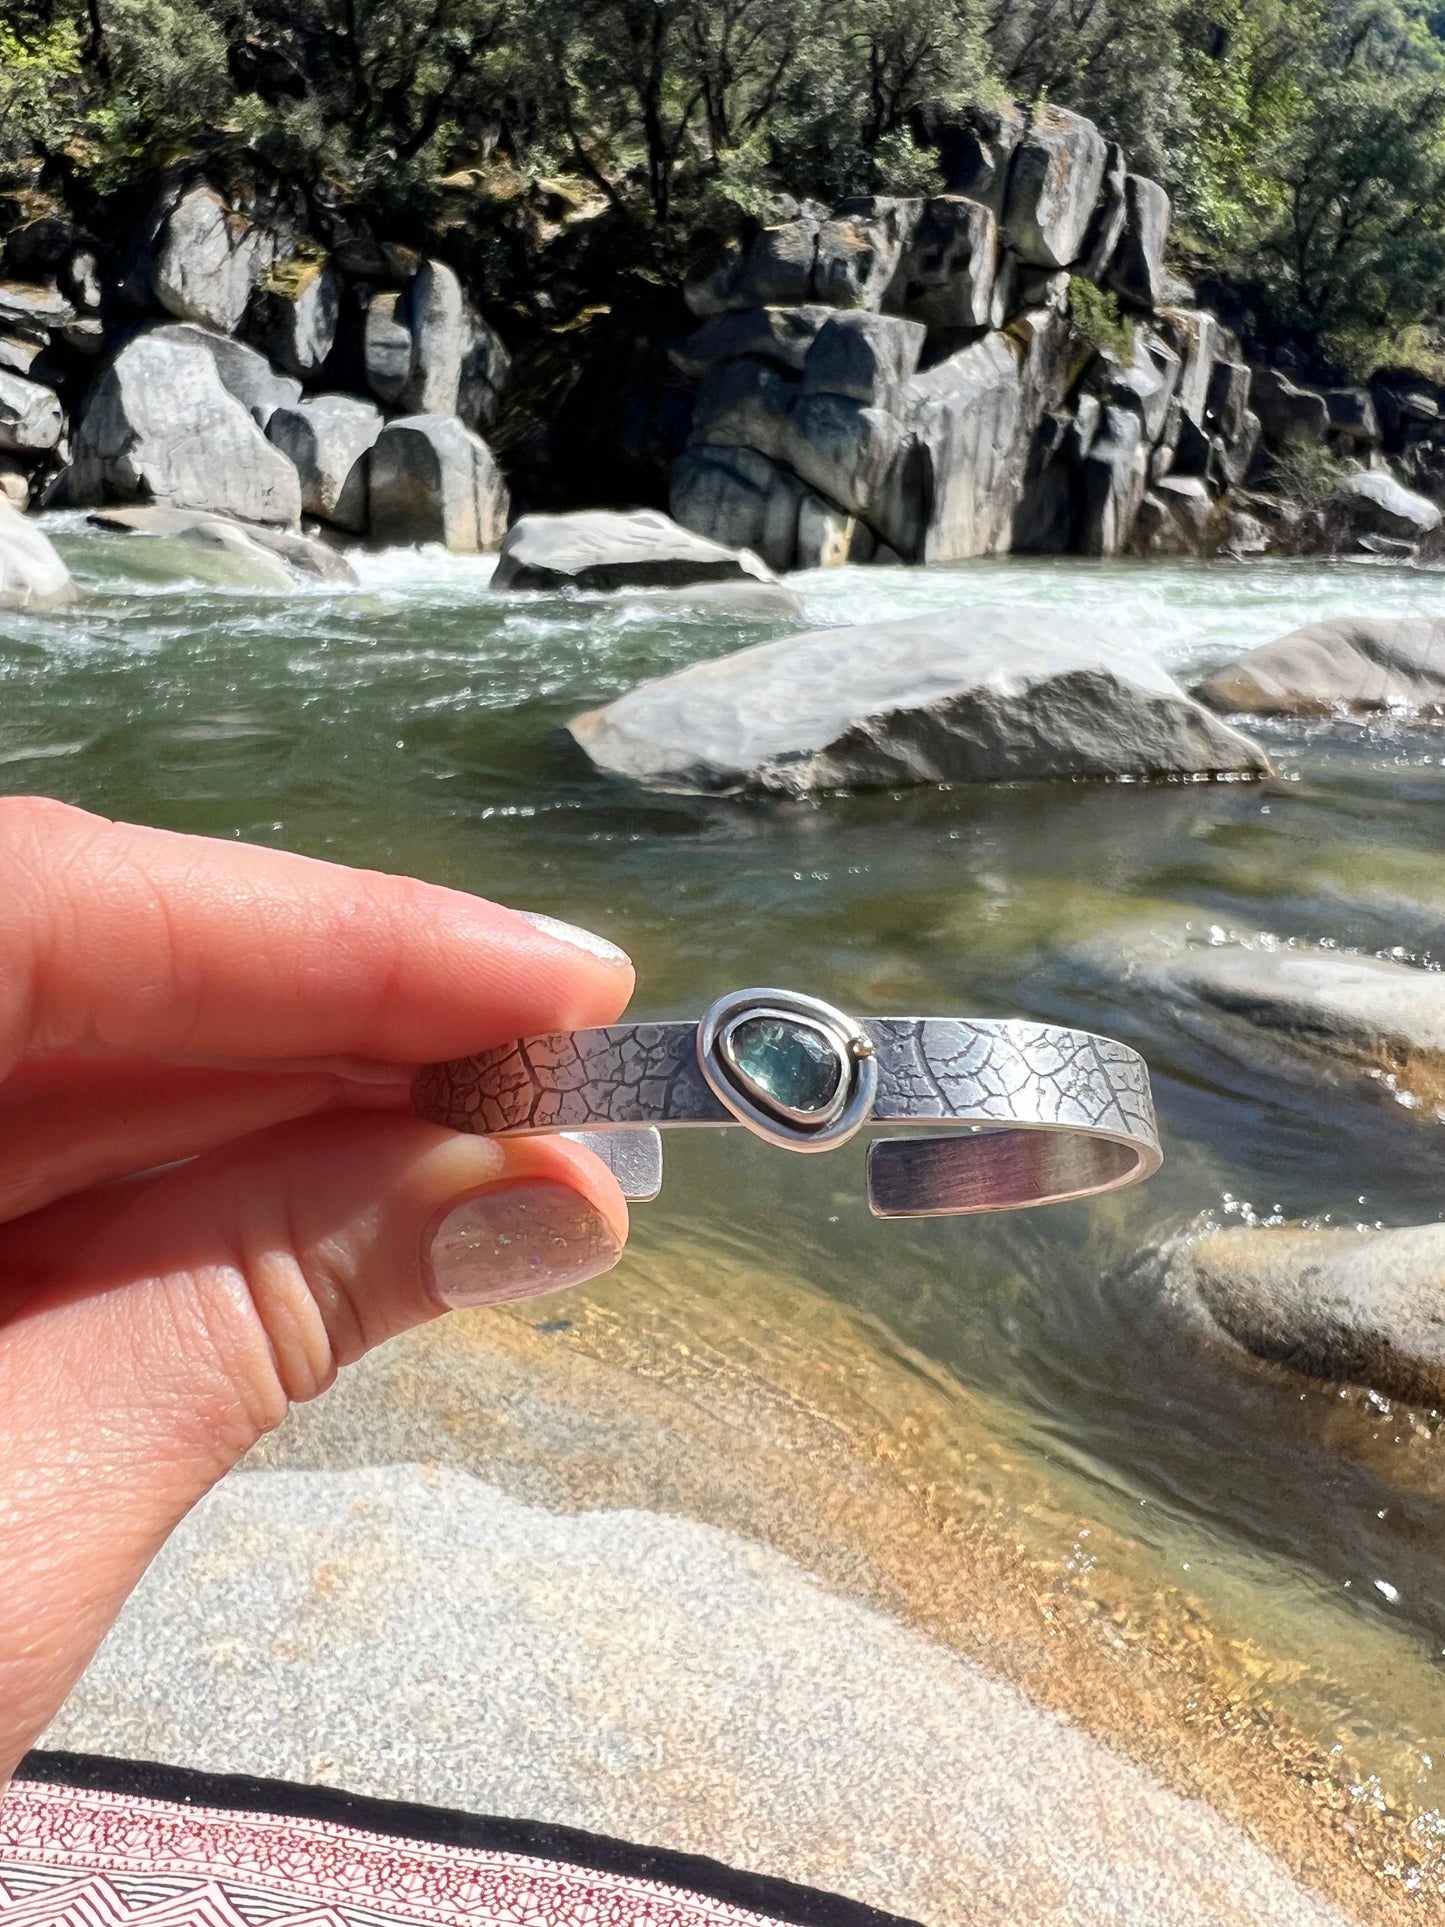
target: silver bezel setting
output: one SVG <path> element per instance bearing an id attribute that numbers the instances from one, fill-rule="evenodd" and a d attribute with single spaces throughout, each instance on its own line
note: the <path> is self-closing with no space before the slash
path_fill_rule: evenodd
<path id="1" fill-rule="evenodd" d="M 711 1006 L 698 1025 L 698 1062 L 709 1088 L 737 1121 L 767 1141 L 798 1152 L 828 1151 L 854 1135 L 871 1116 L 877 1094 L 878 1070 L 871 1040 L 863 1026 L 833 1005 L 798 993 L 771 988 L 754 988 L 727 994 Z M 745 1085 L 731 1054 L 731 1040 L 737 1029 L 747 1020 L 769 1017 L 802 1024 L 821 1034 L 837 1053 L 840 1067 L 839 1089 L 824 1112 L 800 1112 L 778 1101 L 763 1101 Z"/>

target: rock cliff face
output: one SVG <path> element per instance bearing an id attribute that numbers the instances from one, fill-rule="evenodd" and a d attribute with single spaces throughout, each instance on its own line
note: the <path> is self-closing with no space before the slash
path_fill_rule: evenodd
<path id="1" fill-rule="evenodd" d="M 1011 123 L 973 169 L 976 191 L 927 197 L 854 199 L 765 227 L 687 284 L 686 299 L 702 325 L 673 349 L 676 368 L 699 380 L 691 439 L 673 474 L 673 514 L 697 532 L 757 549 L 776 569 L 856 561 L 944 562 L 1012 549 L 1118 554 L 1136 541 L 1165 550 L 1212 551 L 1230 538 L 1222 496 L 1247 473 L 1261 435 L 1239 346 L 1209 313 L 1170 302 L 1163 263 L 1170 207 L 1162 187 L 1127 171 L 1123 159 L 1083 117 L 1047 107 L 1027 126 Z M 1094 346 L 1070 310 L 1074 276 L 1110 289 L 1134 321 L 1130 359 Z"/>
<path id="2" fill-rule="evenodd" d="M 510 509 L 504 474 L 466 438 L 497 437 L 524 492 L 603 508 L 669 500 L 679 523 L 728 547 L 750 547 L 777 571 L 854 562 L 946 562 L 1010 549 L 1095 555 L 1340 550 L 1410 557 L 1445 549 L 1445 388 L 1399 370 L 1359 387 L 1309 385 L 1291 348 L 1266 365 L 1165 270 L 1169 199 L 1083 116 L 1047 106 L 968 119 L 939 137 L 939 193 L 851 198 L 829 208 L 780 197 L 777 216 L 719 245 L 681 290 L 695 323 L 671 340 L 672 377 L 655 354 L 681 304 L 672 284 L 626 309 L 643 350 L 566 371 L 568 320 L 523 341 L 527 363 L 506 410 L 511 357 L 452 265 L 366 235 L 353 210 L 180 173 L 167 183 L 136 230 L 98 238 L 57 214 L 37 217 L 0 238 L 0 499 L 14 506 L 150 502 L 285 527 L 308 515 L 352 535 L 493 545 Z M 1332 498 L 1305 509 L 1288 497 L 1291 471 L 1341 464 Z M 388 424 L 426 421 L 429 453 Z"/>
<path id="3" fill-rule="evenodd" d="M 55 218 L 6 237 L 5 264 L 44 278 L 0 281 L 0 496 L 12 504 L 150 504 L 293 529 L 304 515 L 377 540 L 436 540 L 463 549 L 496 548 L 507 523 L 507 492 L 480 432 L 493 422 L 508 373 L 508 354 L 446 264 L 391 249 L 329 251 L 285 213 L 236 202 L 202 179 L 170 183 L 130 242 L 109 249 Z"/>

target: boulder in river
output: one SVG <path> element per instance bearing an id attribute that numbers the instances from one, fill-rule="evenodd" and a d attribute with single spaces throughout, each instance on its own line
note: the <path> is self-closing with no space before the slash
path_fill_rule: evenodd
<path id="1" fill-rule="evenodd" d="M 359 578 L 345 557 L 322 543 L 297 532 L 260 525 L 246 525 L 228 516 L 153 505 L 99 509 L 87 518 L 98 527 L 179 542 L 210 553 L 222 562 L 221 577 L 239 587 L 283 587 L 319 580 L 355 587 Z"/>
<path id="2" fill-rule="evenodd" d="M 300 480 L 303 511 L 351 532 L 360 533 L 367 529 L 367 454 L 385 427 L 381 411 L 369 400 L 347 394 L 323 394 L 275 411 L 267 424 L 267 438 L 293 462 Z"/>
<path id="3" fill-rule="evenodd" d="M 301 514 L 300 486 L 294 465 L 266 439 L 248 410 L 226 389 L 209 349 L 162 327 L 129 341 L 89 390 L 76 432 L 74 461 L 68 476 L 69 499 L 78 505 L 149 500 L 179 508 L 207 510 L 251 522 L 296 526 Z"/>
<path id="4" fill-rule="evenodd" d="M 64 429 L 64 416 L 58 397 L 50 388 L 17 374 L 0 371 L 0 450 L 15 453 L 42 453 L 55 448 Z"/>
<path id="5" fill-rule="evenodd" d="M 1167 1258 L 1166 1288 L 1182 1302 L 1202 1309 L 1226 1337 L 1255 1357 L 1316 1380 L 1358 1385 L 1417 1406 L 1445 1405 L 1445 1224 L 1434 1223 L 1388 1230 L 1308 1229 L 1293 1225 L 1229 1228 L 1177 1245 Z"/>
<path id="6" fill-rule="evenodd" d="M 492 583 L 498 590 L 576 590 L 613 591 L 628 588 L 680 588 L 706 584 L 775 584 L 776 578 L 753 552 L 727 548 L 680 526 L 657 510 L 589 511 L 555 515 L 535 514 L 521 517 L 506 534 Z"/>
<path id="7" fill-rule="evenodd" d="M 570 731 L 599 768 L 658 787 L 680 791 L 755 790 L 790 795 L 924 783 L 1118 775 L 1137 777 L 1267 772 L 1265 752 L 1198 705 L 1148 655 L 1082 624 L 994 608 L 800 634 L 741 651 L 642 685 L 605 707 L 573 719 Z"/>
<path id="8" fill-rule="evenodd" d="M 506 527 L 509 500 L 506 488 L 488 445 L 453 416 L 417 415 L 390 421 L 376 440 L 369 455 L 369 528 L 374 541 L 386 544 L 442 543 L 451 550 L 473 553 L 497 549 Z"/>
<path id="9" fill-rule="evenodd" d="M 1396 710 L 1445 720 L 1445 618 L 1357 617 L 1333 619 L 1303 626 L 1216 669 L 1195 687 L 1195 696 L 1217 711 L 1272 715 L 1368 714 Z"/>
<path id="10" fill-rule="evenodd" d="M 49 610 L 76 600 L 79 592 L 68 569 L 43 531 L 9 502 L 0 497 L 0 609 Z"/>

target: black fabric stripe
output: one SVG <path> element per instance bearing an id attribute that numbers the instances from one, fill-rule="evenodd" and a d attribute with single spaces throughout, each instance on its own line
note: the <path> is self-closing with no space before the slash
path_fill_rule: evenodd
<path id="1" fill-rule="evenodd" d="M 707 1857 L 636 1845 L 550 1823 L 482 1816 L 406 1802 L 371 1799 L 330 1788 L 238 1775 L 208 1773 L 149 1762 L 36 1750 L 16 1767 L 14 1779 L 147 1798 L 179 1804 L 326 1821 L 382 1836 L 423 1843 L 545 1859 L 675 1887 L 767 1915 L 792 1927 L 922 1927 L 918 1922 L 778 1878 L 734 1870 Z"/>

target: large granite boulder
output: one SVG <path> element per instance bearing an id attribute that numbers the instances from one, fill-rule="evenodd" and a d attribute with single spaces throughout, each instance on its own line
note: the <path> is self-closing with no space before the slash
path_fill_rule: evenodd
<path id="1" fill-rule="evenodd" d="M 703 381 L 694 404 L 690 445 L 730 445 L 748 448 L 775 460 L 782 457 L 789 413 L 797 396 L 797 383 L 766 362 L 747 358 L 717 364 Z"/>
<path id="2" fill-rule="evenodd" d="M 1272 450 L 1283 451 L 1292 446 L 1316 445 L 1324 442 L 1329 430 L 1329 409 L 1323 393 L 1300 386 L 1273 368 L 1254 372 L 1250 395 L 1251 405 L 1261 422 L 1265 441 Z"/>
<path id="3" fill-rule="evenodd" d="M 862 197 L 842 202 L 818 228 L 812 283 L 813 299 L 841 309 L 878 310 L 888 294 L 921 208 L 918 200 L 877 197 Z"/>
<path id="4" fill-rule="evenodd" d="M 837 313 L 821 328 L 805 357 L 802 374 L 802 391 L 840 396 L 872 406 L 890 407 L 896 403 L 901 387 L 916 372 L 926 338 L 926 328 L 919 322 L 855 309 Z"/>
<path id="5" fill-rule="evenodd" d="M 798 374 L 820 329 L 832 319 L 836 311 L 815 303 L 798 307 L 760 307 L 715 315 L 668 350 L 671 363 L 684 375 L 701 380 L 718 364 L 746 357 L 773 364 Z"/>
<path id="6" fill-rule="evenodd" d="M 1415 544 L 1436 533 L 1442 524 L 1442 511 L 1433 501 L 1405 487 L 1385 470 L 1370 470 L 1348 475 L 1337 487 L 1329 505 L 1330 520 L 1352 534 L 1378 537 Z"/>
<path id="7" fill-rule="evenodd" d="M 1162 186 L 1147 177 L 1129 173 L 1125 182 L 1125 218 L 1122 233 L 1108 268 L 1108 285 L 1128 303 L 1151 311 L 1159 305 L 1164 289 L 1164 252 L 1169 231 L 1171 208 L 1168 194 Z"/>
<path id="8" fill-rule="evenodd" d="M 242 587 L 281 588 L 321 581 L 352 587 L 359 581 L 349 562 L 332 548 L 293 531 L 260 525 L 245 525 L 230 517 L 152 504 L 97 510 L 87 519 L 103 529 L 133 533 L 180 545 L 190 555 L 196 551 L 207 558 L 207 578 Z"/>
<path id="9" fill-rule="evenodd" d="M 1135 521 L 1148 489 L 1149 450 L 1140 409 L 1111 402 L 1102 412 L 1101 422 L 1080 465 L 1078 547 L 1083 554 L 1105 558 L 1125 552 L 1133 533 Z"/>
<path id="10" fill-rule="evenodd" d="M 412 338 L 402 294 L 391 289 L 374 293 L 366 308 L 362 331 L 362 357 L 366 383 L 373 395 L 386 406 L 393 407 L 399 403 L 410 378 L 412 357 Z"/>
<path id="11" fill-rule="evenodd" d="M 797 567 L 797 522 L 803 486 L 791 473 L 752 448 L 705 444 L 690 448 L 673 467 L 670 502 L 674 519 L 690 531 L 702 532 L 725 548 L 751 550 L 777 571 Z"/>
<path id="12" fill-rule="evenodd" d="M 571 733 L 601 769 L 661 788 L 688 791 L 752 789 L 788 795 L 922 783 L 1120 775 L 1137 777 L 1265 772 L 1264 751 L 1195 703 L 1151 658 L 1082 624 L 985 609 L 807 633 L 739 652 L 642 685 L 605 707 L 573 719 Z"/>
<path id="13" fill-rule="evenodd" d="M 149 265 L 149 288 L 154 301 L 174 316 L 229 335 L 241 324 L 255 285 L 276 257 L 276 239 L 230 208 L 215 190 L 200 182 L 184 192 L 160 221 Z"/>
<path id="14" fill-rule="evenodd" d="M 46 610 L 60 607 L 77 599 L 79 592 L 69 571 L 47 536 L 8 501 L 0 498 L 0 609 Z"/>
<path id="15" fill-rule="evenodd" d="M 495 550 L 501 543 L 508 517 L 508 492 L 488 445 L 453 416 L 415 415 L 388 422 L 369 454 L 369 528 L 373 540 L 385 544 L 441 543 L 449 549 L 469 553 Z"/>
<path id="16" fill-rule="evenodd" d="M 0 328 L 42 345 L 53 331 L 58 331 L 76 319 L 75 305 L 52 283 L 31 283 L 0 279 Z"/>
<path id="17" fill-rule="evenodd" d="M 296 405 L 302 392 L 300 380 L 278 373 L 260 352 L 240 341 L 193 324 L 173 323 L 156 326 L 148 332 L 153 339 L 172 344 L 187 353 L 208 355 L 224 387 L 250 414 L 263 431 L 277 408 Z"/>
<path id="18" fill-rule="evenodd" d="M 918 200 L 881 197 L 859 197 L 841 202 L 825 220 L 809 213 L 759 229 L 746 249 L 733 249 L 686 281 L 684 295 L 693 313 L 703 319 L 756 308 L 793 307 L 820 303 L 831 307 L 879 309 L 888 293 L 921 206 Z"/>
<path id="19" fill-rule="evenodd" d="M 1404 711 L 1438 720 L 1445 718 L 1445 619 L 1360 616 L 1307 624 L 1214 670 L 1195 687 L 1194 695 L 1218 712 L 1306 716 Z"/>
<path id="20" fill-rule="evenodd" d="M 300 487 L 294 464 L 268 442 L 248 410 L 225 387 L 209 349 L 162 327 L 128 342 L 90 388 L 75 435 L 74 458 L 68 477 L 69 499 L 77 504 L 152 500 L 175 507 L 208 510 L 259 523 L 296 526 L 302 513 Z"/>
<path id="21" fill-rule="evenodd" d="M 315 380 L 333 347 L 340 313 L 341 283 L 329 263 L 317 257 L 296 258 L 271 274 L 253 299 L 247 318 L 247 334 L 273 364 L 303 382 Z"/>
<path id="22" fill-rule="evenodd" d="M 900 525 L 916 513 L 920 518 L 920 536 L 907 542 L 901 529 L 886 539 L 904 559 L 941 563 L 1010 549 L 1025 503 L 1038 434 L 1047 413 L 1063 406 L 1069 380 L 1067 322 L 1052 311 L 1040 310 L 1016 316 L 1006 331 L 996 331 L 913 378 L 905 388 L 901 408 L 908 432 L 893 489 L 903 497 L 895 516 Z"/>
<path id="23" fill-rule="evenodd" d="M 598 511 L 522 516 L 505 535 L 492 585 L 499 590 L 577 590 L 608 591 L 630 588 L 676 588 L 707 583 L 775 582 L 773 574 L 752 552 L 729 549 L 695 534 L 654 509 L 628 512 Z"/>
<path id="24" fill-rule="evenodd" d="M 21 375 L 0 370 L 0 450 L 16 453 L 43 453 L 56 447 L 64 430 L 64 415 L 58 398 L 52 390 Z"/>
<path id="25" fill-rule="evenodd" d="M 385 427 L 380 409 L 362 397 L 327 393 L 275 411 L 267 424 L 267 437 L 293 463 L 299 476 L 303 511 L 351 532 L 364 532 L 367 526 L 367 455 Z"/>
<path id="26" fill-rule="evenodd" d="M 409 414 L 440 415 L 456 413 L 464 352 L 468 335 L 461 285 L 454 271 L 440 261 L 426 260 L 405 290 L 404 317 L 411 340 L 410 366 L 397 404 Z"/>
<path id="27" fill-rule="evenodd" d="M 1294 1225 L 1230 1228 L 1179 1245 L 1167 1257 L 1165 1288 L 1184 1304 L 1201 1308 L 1228 1339 L 1256 1358 L 1315 1380 L 1360 1386 L 1426 1408 L 1445 1405 L 1445 1225 L 1434 1223 L 1387 1230 L 1309 1229 Z"/>
<path id="28" fill-rule="evenodd" d="M 1053 270 L 1070 267 L 1081 255 L 1104 177 L 1109 147 L 1093 123 L 1082 116 L 1048 104 L 1037 110 L 1011 160 L 1002 226 L 1004 239 L 1024 263 Z"/>
<path id="29" fill-rule="evenodd" d="M 918 539 L 922 508 L 921 493 L 909 500 L 900 491 L 905 432 L 895 414 L 836 394 L 804 392 L 795 402 L 784 423 L 780 452 L 795 475 L 830 502 L 873 526 L 896 549 L 911 549 Z"/>
<path id="30" fill-rule="evenodd" d="M 998 224 L 991 209 L 960 195 L 929 198 L 913 226 L 888 295 L 888 306 L 936 331 L 971 330 L 989 326 L 999 258 Z"/>

